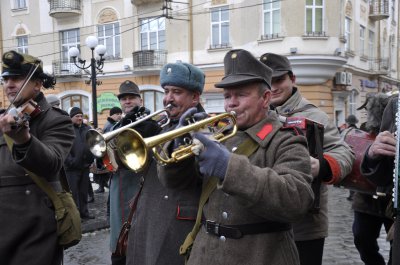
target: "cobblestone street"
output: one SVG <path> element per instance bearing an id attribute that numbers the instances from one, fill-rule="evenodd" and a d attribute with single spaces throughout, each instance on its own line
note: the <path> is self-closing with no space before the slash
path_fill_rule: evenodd
<path id="1" fill-rule="evenodd" d="M 326 240 L 324 252 L 323 265 L 363 265 L 359 257 L 359 254 L 354 246 L 352 232 L 353 212 L 351 208 L 351 203 L 346 198 L 348 195 L 348 190 L 330 187 L 329 194 L 329 215 L 330 221 L 329 236 Z M 102 229 L 98 231 L 86 232 L 78 245 L 69 249 L 65 253 L 64 264 L 69 265 L 110 265 L 110 253 L 108 249 L 109 241 L 109 229 Z M 105 207 L 108 194 L 96 194 L 95 203 L 89 204 L 91 212 L 96 215 L 96 219 L 87 221 L 88 223 L 84 224 L 84 228 L 94 229 L 96 225 L 102 224 L 101 220 L 105 221 L 106 217 Z M 389 253 L 389 244 L 385 239 L 386 234 L 383 229 L 379 240 L 379 244 L 386 261 Z"/>

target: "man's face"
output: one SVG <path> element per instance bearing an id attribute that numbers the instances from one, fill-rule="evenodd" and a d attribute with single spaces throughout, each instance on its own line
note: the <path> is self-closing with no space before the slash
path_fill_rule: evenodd
<path id="1" fill-rule="evenodd" d="M 78 125 L 78 126 L 82 125 L 83 121 L 83 114 L 79 114 L 81 113 L 77 114 L 71 118 L 73 124 Z"/>
<path id="2" fill-rule="evenodd" d="M 138 106 L 142 106 L 142 100 L 140 96 L 134 95 L 129 95 L 129 94 L 124 96 L 118 101 L 120 101 L 121 107 L 122 110 L 125 114 L 130 112 L 134 107 Z"/>
<path id="3" fill-rule="evenodd" d="M 237 125 L 239 129 L 245 129 L 249 128 L 257 123 L 263 119 L 267 114 L 266 114 L 269 107 L 269 103 L 271 96 L 271 91 L 267 88 L 260 96 L 260 92 L 259 88 L 261 84 L 257 82 L 239 86 L 237 86 L 228 88 L 224 88 L 224 107 L 227 112 L 234 111 L 236 112 Z"/>
<path id="4" fill-rule="evenodd" d="M 13 102 L 24 81 L 27 78 L 24 76 L 6 76 L 8 77 L 3 77 L 3 85 L 7 97 L 10 102 Z M 40 90 L 41 86 L 41 82 L 38 80 L 30 80 L 26 85 L 24 89 L 19 96 L 18 99 L 15 100 L 14 105 L 18 106 L 18 105 L 22 104 L 26 101 L 33 98 Z"/>
<path id="5" fill-rule="evenodd" d="M 281 76 L 272 78 L 272 90 L 271 105 L 275 106 L 275 107 L 283 105 L 291 96 L 292 95 L 293 87 L 295 83 L 295 76 L 290 77 L 289 74 L 286 74 Z"/>
<path id="6" fill-rule="evenodd" d="M 194 107 L 199 103 L 200 95 L 198 92 L 194 92 L 180 87 L 172 86 L 165 86 L 164 89 L 165 94 L 163 100 L 164 107 L 171 103 L 172 107 L 168 109 L 169 117 L 173 119 L 177 119 L 183 114 L 184 114 L 187 109 Z"/>
<path id="7" fill-rule="evenodd" d="M 114 114 L 110 116 L 113 120 L 119 122 L 117 121 L 121 120 L 122 116 L 122 113 L 117 113 L 115 114 Z"/>

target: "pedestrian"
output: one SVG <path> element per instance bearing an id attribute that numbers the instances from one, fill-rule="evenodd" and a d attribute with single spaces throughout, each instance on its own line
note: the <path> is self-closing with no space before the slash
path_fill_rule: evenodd
<path id="1" fill-rule="evenodd" d="M 309 101 L 303 98 L 299 90 L 295 85 L 296 77 L 293 72 L 290 62 L 285 56 L 271 53 L 266 53 L 259 58 L 261 62 L 273 69 L 272 79 L 271 104 L 279 115 L 287 117 L 301 116 L 324 125 L 323 152 L 323 160 L 321 165 L 319 160 L 310 156 L 311 169 L 315 184 L 318 178 L 322 181 L 322 185 L 317 188 L 320 192 L 320 210 L 317 212 L 309 212 L 304 218 L 293 224 L 294 236 L 302 265 L 321 265 L 322 261 L 325 238 L 328 236 L 328 211 L 327 207 L 328 197 L 328 192 L 327 185 L 338 183 L 351 171 L 354 159 L 354 155 L 348 145 L 342 140 L 336 127 L 333 122 L 329 119 L 328 115 Z"/>
<path id="2" fill-rule="evenodd" d="M 127 264 L 132 265 L 136 264 L 147 265 L 184 265 L 184 258 L 178 254 L 180 246 L 194 225 L 202 183 L 200 179 L 196 179 L 190 183 L 186 183 L 184 191 L 164 187 L 159 180 L 156 169 L 156 163 L 152 160 L 148 171 L 144 178 L 144 184 L 141 192 L 129 235 Z M 164 127 L 162 133 L 176 129 L 180 118 L 190 107 L 196 107 L 199 112 L 205 112 L 200 103 L 200 96 L 204 88 L 205 77 L 203 72 L 193 65 L 186 63 L 169 63 L 162 68 L 160 74 L 160 83 L 165 92 L 163 100 L 164 106 L 171 105 L 167 110 L 170 121 L 168 125 Z"/>
<path id="3" fill-rule="evenodd" d="M 60 107 L 61 103 L 59 98 L 56 95 L 52 94 L 48 94 L 46 97 L 47 102 L 53 107 L 61 108 Z"/>
<path id="4" fill-rule="evenodd" d="M 361 174 L 373 182 L 379 187 L 384 187 L 387 191 L 387 198 L 380 198 L 374 202 L 372 197 L 367 205 L 372 207 L 366 208 L 364 204 L 364 211 L 355 212 L 355 218 L 353 226 L 354 242 L 360 254 L 362 261 L 366 264 L 372 264 L 376 265 L 385 264 L 385 260 L 379 252 L 378 239 L 383 224 L 388 235 L 388 239 L 393 241 L 391 248 L 391 253 L 387 264 L 400 264 L 400 255 L 398 250 L 400 249 L 400 234 L 397 229 L 394 229 L 394 239 L 389 230 L 393 223 L 391 216 L 394 215 L 393 205 L 389 203 L 391 199 L 389 195 L 393 186 L 394 158 L 396 154 L 396 146 L 397 140 L 393 133 L 397 130 L 395 122 L 396 120 L 398 98 L 393 96 L 388 103 L 383 113 L 380 131 L 371 145 L 366 151 L 360 167 Z M 398 228 L 398 221 L 395 222 L 394 228 Z"/>
<path id="5" fill-rule="evenodd" d="M 120 256 L 115 253 L 118 237 L 123 224 L 128 218 L 130 211 L 129 203 L 137 193 L 141 184 L 144 173 L 135 173 L 121 162 L 118 156 L 114 155 L 117 165 L 116 171 L 112 176 L 110 184 L 110 249 L 112 253 L 111 260 L 113 265 L 126 264 L 126 256 Z M 118 125 L 113 127 L 114 130 L 130 124 L 136 121 L 145 112 L 149 112 L 142 107 L 143 103 L 138 86 L 129 79 L 121 83 L 118 96 L 124 116 Z M 131 128 L 139 132 L 143 138 L 159 134 L 160 128 L 155 121 L 150 119 Z M 116 143 L 114 138 L 107 148 L 113 149 L 112 146 Z"/>
<path id="6" fill-rule="evenodd" d="M 310 170 L 306 140 L 303 136 L 295 135 L 294 131 L 283 129 L 275 113 L 269 111 L 271 95 L 270 84 L 272 70 L 260 62 L 246 50 L 231 50 L 224 57 L 225 77 L 214 86 L 223 89 L 225 111 L 236 113 L 238 132 L 222 144 L 214 142 L 201 133 L 194 133 L 194 137 L 205 146 L 196 159 L 196 163 L 192 160 L 184 160 L 168 167 L 158 166 L 160 180 L 168 186 L 183 191 L 186 183 L 195 179 L 204 179 L 202 201 L 208 201 L 199 210 L 199 216 L 203 215 L 200 228 L 192 246 L 188 261 L 188 265 L 223 264 L 248 264 L 257 265 L 266 264 L 295 265 L 299 263 L 296 247 L 292 236 L 291 223 L 302 217 L 312 205 L 313 199 Z M 208 197 L 204 195 L 208 190 L 212 191 Z"/>
<path id="7" fill-rule="evenodd" d="M 79 210 L 82 220 L 90 219 L 94 219 L 95 217 L 89 214 L 88 205 L 88 195 L 89 185 L 91 185 L 89 177 L 90 167 L 94 157 L 86 143 L 86 134 L 92 128 L 83 122 L 83 111 L 78 107 L 71 107 L 69 114 L 73 124 L 75 135 L 74 143 L 69 154 L 64 162 L 67 179 L 71 189 L 74 200 Z"/>
<path id="8" fill-rule="evenodd" d="M 350 130 L 354 129 L 358 129 L 357 125 L 358 121 L 357 117 L 355 115 L 351 114 L 345 119 L 346 125 L 346 126 L 342 128 L 343 129 L 339 132 L 344 135 Z M 353 190 L 349 190 L 349 195 L 347 198 L 347 200 L 352 201 L 354 197 L 355 191 Z"/>
<path id="9" fill-rule="evenodd" d="M 37 186 L 27 173 L 29 171 L 45 179 L 57 193 L 61 191 L 60 177 L 64 160 L 68 154 L 73 142 L 74 134 L 70 118 L 59 110 L 50 106 L 41 91 L 42 87 L 46 89 L 54 86 L 55 82 L 54 78 L 43 72 L 43 66 L 41 60 L 28 54 L 23 54 L 13 51 L 8 51 L 2 55 L 2 81 L 4 92 L 10 102 L 16 107 L 37 105 L 32 111 L 28 111 L 29 119 L 18 124 L 13 113 L 0 110 L 0 230 L 1 237 L 0 244 L 0 259 L 2 264 L 15 265 L 25 264 L 40 265 L 57 265 L 62 263 L 63 251 L 58 242 L 57 230 L 54 207 L 44 191 Z M 6 136 L 14 143 L 11 152 L 6 143 Z M 28 80 L 29 72 L 34 75 Z M 22 88 L 21 94 L 17 93 Z M 19 116 L 19 121 L 23 118 Z"/>
<path id="10" fill-rule="evenodd" d="M 112 128 L 115 124 L 121 120 L 122 116 L 122 112 L 121 108 L 117 107 L 114 107 L 110 109 L 106 124 L 105 124 L 103 129 L 103 133 L 106 133 L 112 130 Z"/>

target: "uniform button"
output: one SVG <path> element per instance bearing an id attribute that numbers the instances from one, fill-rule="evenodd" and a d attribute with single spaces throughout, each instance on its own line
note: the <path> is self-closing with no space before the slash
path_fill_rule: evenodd
<path id="1" fill-rule="evenodd" d="M 31 193 L 31 191 L 30 190 L 26 190 L 25 193 L 26 195 L 30 195 Z"/>
<path id="2" fill-rule="evenodd" d="M 168 200 L 168 195 L 165 195 L 164 198 L 164 200 Z"/>
<path id="3" fill-rule="evenodd" d="M 226 237 L 224 236 L 220 236 L 219 240 L 222 242 L 225 242 L 226 241 Z"/>
<path id="4" fill-rule="evenodd" d="M 222 215 L 223 219 L 227 219 L 228 217 L 228 213 L 227 212 L 223 212 Z"/>

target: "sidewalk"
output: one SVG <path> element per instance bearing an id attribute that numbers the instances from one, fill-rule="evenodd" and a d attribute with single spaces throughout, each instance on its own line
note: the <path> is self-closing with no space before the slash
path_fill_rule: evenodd
<path id="1" fill-rule="evenodd" d="M 94 202 L 88 204 L 89 211 L 90 215 L 95 216 L 95 219 L 87 219 L 82 222 L 82 234 L 86 233 L 91 232 L 109 227 L 109 218 L 107 215 L 107 201 L 109 192 L 107 188 L 106 188 L 104 193 L 97 193 L 99 194 L 94 193 Z M 98 188 L 98 184 L 92 184 L 94 192 Z"/>

